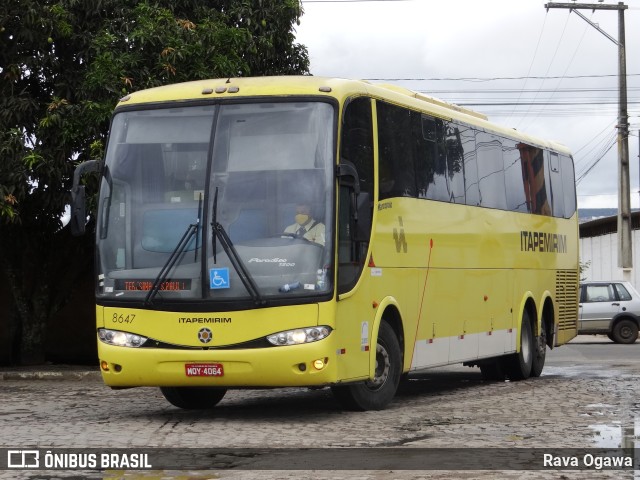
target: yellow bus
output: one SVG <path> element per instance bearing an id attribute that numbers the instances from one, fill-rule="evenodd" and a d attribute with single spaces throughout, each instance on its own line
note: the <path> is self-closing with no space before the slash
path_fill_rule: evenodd
<path id="1" fill-rule="evenodd" d="M 264 77 L 196 81 L 140 91 L 122 98 L 114 111 L 105 160 L 80 165 L 74 177 L 72 229 L 80 235 L 85 223 L 83 173 L 99 168 L 101 180 L 96 221 L 97 341 L 101 373 L 110 387 L 158 386 L 168 401 L 181 408 L 211 408 L 220 401 L 229 387 L 330 387 L 344 408 L 360 410 L 382 409 L 392 401 L 402 377 L 431 367 L 457 363 L 478 367 L 485 378 L 518 380 L 541 375 L 546 351 L 576 336 L 578 299 L 578 228 L 573 161 L 567 148 L 492 124 L 481 114 L 401 88 L 359 81 L 312 77 Z"/>

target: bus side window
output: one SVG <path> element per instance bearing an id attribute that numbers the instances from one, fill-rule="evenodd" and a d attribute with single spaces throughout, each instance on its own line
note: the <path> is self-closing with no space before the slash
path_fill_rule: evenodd
<path id="1" fill-rule="evenodd" d="M 576 210 L 576 191 L 574 177 L 574 167 L 572 159 L 565 155 L 560 155 L 560 163 L 564 200 L 564 218 L 571 218 Z"/>
<path id="2" fill-rule="evenodd" d="M 465 199 L 466 204 L 472 206 L 476 206 L 480 205 L 480 197 L 478 183 L 478 169 L 476 151 L 476 146 L 475 131 L 470 127 L 460 124 L 457 126 L 460 136 L 460 141 L 463 151 L 463 157 L 462 174 L 464 179 Z"/>
<path id="3" fill-rule="evenodd" d="M 529 208 L 525 191 L 525 185 L 523 181 L 520 150 L 518 148 L 515 141 L 508 139 L 503 139 L 504 165 L 505 182 L 506 192 L 507 210 L 518 212 L 527 213 Z"/>
<path id="4" fill-rule="evenodd" d="M 420 114 L 406 109 L 378 101 L 377 106 L 379 157 L 379 200 L 395 197 L 416 197 L 416 172 L 415 157 L 419 152 L 418 144 L 416 145 L 414 133 L 416 129 L 414 119 L 419 122 Z"/>
<path id="5" fill-rule="evenodd" d="M 551 200 L 553 216 L 561 218 L 565 216 L 563 186 L 559 160 L 559 157 L 557 153 L 550 152 L 549 157 L 549 168 L 548 168 L 550 183 Z"/>
<path id="6" fill-rule="evenodd" d="M 418 143 L 418 151 L 416 157 L 416 174 L 418 197 L 429 199 L 462 204 L 466 202 L 467 181 L 470 180 L 476 187 L 476 194 L 471 196 L 474 205 L 477 205 L 477 175 L 475 161 L 475 142 L 471 136 L 471 149 L 469 143 L 468 128 L 456 123 L 446 122 L 422 114 L 421 123 L 422 135 L 416 136 Z M 468 168 L 469 160 L 473 161 L 473 168 Z"/>
<path id="7" fill-rule="evenodd" d="M 352 200 L 353 188 L 344 185 L 340 185 L 338 215 L 338 293 L 345 293 L 354 287 L 365 264 L 371 230 L 374 180 L 373 175 L 373 140 L 371 106 L 371 99 L 364 97 L 360 97 L 349 101 L 345 107 L 342 127 L 341 150 L 340 158 L 342 162 L 348 162 L 355 167 L 359 180 L 360 193 L 354 204 Z M 354 205 L 357 211 L 357 216 L 353 210 Z"/>
<path id="8" fill-rule="evenodd" d="M 442 120 L 423 115 L 419 116 L 413 115 L 420 119 L 421 136 L 417 136 L 415 166 L 418 197 L 435 200 L 448 201 L 450 197 L 447 182 L 446 172 L 447 168 L 447 158 L 444 139 L 444 128 Z"/>
<path id="9" fill-rule="evenodd" d="M 446 174 L 448 202 L 465 204 L 464 181 L 464 149 L 463 142 L 460 130 L 457 125 L 450 123 L 446 123 Z"/>
<path id="10" fill-rule="evenodd" d="M 525 190 L 525 194 L 529 212 L 534 214 L 551 215 L 551 208 L 547 193 L 547 188 L 545 179 L 544 158 L 544 152 L 539 148 L 522 143 L 518 143 L 517 147 L 520 151 L 523 182 Z"/>
<path id="11" fill-rule="evenodd" d="M 480 194 L 481 206 L 506 210 L 506 201 L 505 178 L 502 144 L 501 139 L 494 135 L 483 132 L 479 132 L 476 139 L 477 151 L 478 177 Z"/>

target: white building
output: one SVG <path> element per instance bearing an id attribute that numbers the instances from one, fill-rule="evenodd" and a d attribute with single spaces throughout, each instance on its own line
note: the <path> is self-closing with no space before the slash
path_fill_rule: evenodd
<path id="1" fill-rule="evenodd" d="M 580 277 L 587 280 L 623 280 L 623 271 L 618 265 L 618 257 L 617 216 L 611 216 L 590 221 L 580 224 L 580 238 L 579 243 L 581 264 L 586 265 Z M 633 265 L 630 281 L 637 290 L 640 286 L 640 259 L 637 254 L 640 250 L 640 212 L 632 212 L 632 245 Z"/>

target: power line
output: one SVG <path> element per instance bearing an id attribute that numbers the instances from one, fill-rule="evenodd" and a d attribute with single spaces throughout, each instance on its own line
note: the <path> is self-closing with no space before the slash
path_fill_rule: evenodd
<path id="1" fill-rule="evenodd" d="M 408 81 L 465 81 L 482 82 L 508 80 L 515 80 L 536 79 L 540 80 L 563 79 L 601 78 L 608 78 L 613 77 L 617 78 L 618 74 L 604 74 L 600 75 L 589 75 L 557 76 L 526 76 L 504 77 L 427 77 L 421 78 L 417 77 L 401 78 L 365 78 L 362 80 L 371 81 L 391 82 Z M 627 77 L 640 76 L 640 74 L 629 74 L 628 72 Z"/>
<path id="2" fill-rule="evenodd" d="M 575 168 L 578 176 L 583 172 L 591 168 L 591 164 L 595 161 L 599 161 L 603 151 L 608 149 L 605 145 L 609 145 L 615 138 L 615 133 L 609 129 L 605 136 L 596 141 L 594 140 L 595 144 L 591 148 L 591 149 L 582 155 L 581 158 L 575 161 Z M 594 153 L 597 149 L 600 153 Z M 575 151 L 573 155 L 578 155 Z M 591 158 L 587 157 L 591 155 Z"/>
<path id="3" fill-rule="evenodd" d="M 582 172 L 576 175 L 576 185 L 582 182 L 582 181 L 605 156 L 617 142 L 617 134 L 613 134 L 609 139 L 608 143 L 606 143 L 592 161 Z"/>
<path id="4" fill-rule="evenodd" d="M 573 152 L 575 156 L 576 155 L 578 154 L 589 145 L 594 142 L 602 135 L 606 133 L 606 132 L 610 132 L 615 126 L 615 122 L 611 122 L 613 123 L 610 123 L 606 126 L 596 135 L 584 145 L 580 148 Z M 586 153 L 588 154 L 596 147 L 593 147 L 593 149 Z"/>
<path id="5" fill-rule="evenodd" d="M 532 71 L 534 63 L 537 57 L 538 50 L 542 40 L 545 29 L 546 24 L 548 17 L 548 11 L 547 11 L 539 36 L 531 62 L 529 68 L 527 72 L 527 77 L 529 77 Z M 525 80 L 522 88 L 518 96 L 518 101 L 519 101 L 527 84 L 528 80 Z M 514 108 L 514 114 L 516 109 Z M 512 116 L 510 114 L 509 118 Z"/>
<path id="6" fill-rule="evenodd" d="M 531 101 L 522 101 L 518 102 L 514 101 L 498 101 L 492 102 L 468 101 L 454 102 L 461 106 L 511 106 L 515 105 L 530 106 L 563 106 L 592 105 L 617 105 L 618 102 L 613 100 L 596 100 L 574 101 L 562 100 L 552 101 L 544 100 L 536 101 L 535 99 Z M 636 105 L 640 104 L 640 101 L 628 101 L 628 105 Z"/>
<path id="7" fill-rule="evenodd" d="M 560 38 L 556 44 L 556 48 L 549 62 L 547 69 L 545 73 L 545 77 L 547 77 L 555 60 L 557 54 L 559 50 L 567 28 L 569 21 L 569 15 L 568 15 L 563 28 Z M 520 121 L 517 126 L 520 126 L 525 118 L 529 119 L 528 115 L 530 112 L 530 107 L 526 113 L 523 117 L 521 117 Z M 537 99 L 539 92 L 537 92 L 533 100 Z M 565 77 L 564 73 L 561 78 L 562 79 L 566 78 Z M 541 86 L 544 85 L 544 80 Z"/>
<path id="8" fill-rule="evenodd" d="M 358 3 L 379 2 L 394 2 L 415 1 L 413 0 L 300 0 L 304 3 Z"/>
<path id="9" fill-rule="evenodd" d="M 587 27 L 585 26 L 581 37 L 578 43 L 575 48 L 571 60 L 567 64 L 562 76 L 562 79 L 566 78 L 566 75 L 570 68 L 574 60 L 587 31 Z M 534 120 L 538 118 L 540 114 L 537 114 L 532 117 L 534 118 L 528 117 L 527 120 L 530 125 Z M 551 62 L 552 64 L 558 49 L 559 51 L 560 44 L 564 35 L 564 30 L 553 58 Z M 561 79 L 556 85 L 556 91 L 559 89 L 560 84 L 562 81 Z M 556 92 L 554 90 L 550 97 L 554 96 Z M 568 23 L 568 17 L 565 26 L 565 30 Z M 536 95 L 536 96 L 542 92 L 539 91 Z M 550 63 L 549 69 L 552 67 Z M 540 87 L 542 90 L 542 85 Z M 548 70 L 547 73 L 550 71 Z"/>
<path id="10" fill-rule="evenodd" d="M 441 89 L 419 90 L 419 92 L 435 94 L 448 94 L 452 93 L 457 94 L 464 94 L 487 93 L 491 94 L 498 93 L 503 93 L 507 94 L 514 93 L 533 93 L 537 92 L 548 93 L 578 93 L 605 92 L 618 93 L 618 87 L 601 87 L 595 88 L 591 88 L 563 88 L 555 89 L 551 88 L 545 89 L 494 88 L 480 89 Z M 627 90 L 634 91 L 640 91 L 640 87 L 631 87 Z"/>

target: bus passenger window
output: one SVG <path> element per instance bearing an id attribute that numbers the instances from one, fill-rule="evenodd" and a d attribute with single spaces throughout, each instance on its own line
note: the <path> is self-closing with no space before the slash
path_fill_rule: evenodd
<path id="1" fill-rule="evenodd" d="M 416 137 L 416 149 L 417 147 L 415 166 L 416 171 L 417 195 L 420 198 L 448 201 L 449 197 L 445 173 L 447 160 L 444 142 L 443 131 L 443 121 L 422 114 L 420 118 L 422 135 Z"/>
<path id="2" fill-rule="evenodd" d="M 476 146 L 475 131 L 470 127 L 460 124 L 458 127 L 460 139 L 460 143 L 463 149 L 463 158 L 464 160 L 462 173 L 464 178 L 465 202 L 467 205 L 474 206 L 480 205 L 480 201 L 478 183 L 478 169 L 476 151 Z"/>
<path id="3" fill-rule="evenodd" d="M 550 180 L 550 187 L 552 203 L 553 216 L 561 218 L 565 216 L 563 187 L 558 154 L 551 152 L 549 156 L 549 167 L 548 171 Z"/>
<path id="4" fill-rule="evenodd" d="M 446 171 L 448 202 L 465 204 L 464 181 L 463 167 L 464 159 L 464 152 L 463 139 L 457 125 L 449 123 L 446 128 Z"/>
<path id="5" fill-rule="evenodd" d="M 477 152 L 478 174 L 479 187 L 482 206 L 491 208 L 506 209 L 505 178 L 503 155 L 501 139 L 488 133 L 480 132 L 477 136 Z"/>
<path id="6" fill-rule="evenodd" d="M 412 118 L 419 119 L 421 114 L 382 102 L 377 102 L 378 135 L 379 139 L 379 161 L 380 179 L 379 200 L 394 197 L 416 197 L 415 164 L 415 156 L 417 151 L 413 133 Z"/>
<path id="7" fill-rule="evenodd" d="M 560 155 L 560 165 L 563 185 L 564 205 L 564 218 L 571 218 L 576 210 L 576 194 L 574 176 L 574 167 L 572 159 L 565 155 Z"/>
<path id="8" fill-rule="evenodd" d="M 543 150 L 520 142 L 516 147 L 520 150 L 523 181 L 527 203 L 529 207 L 528 211 L 531 213 L 551 216 L 551 209 L 545 180 L 544 157 Z"/>
<path id="9" fill-rule="evenodd" d="M 418 198 L 428 198 L 428 194 L 430 186 L 433 182 L 435 160 L 437 153 L 437 137 L 438 127 L 437 122 L 441 122 L 440 121 L 426 115 L 420 115 L 420 126 L 421 134 L 416 136 L 416 146 L 417 150 L 415 166 L 417 194 Z"/>
<path id="10" fill-rule="evenodd" d="M 520 151 L 513 140 L 503 139 L 504 165 L 504 169 L 506 193 L 507 210 L 518 212 L 527 213 L 529 208 L 522 179 L 522 169 L 521 164 Z"/>

